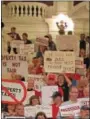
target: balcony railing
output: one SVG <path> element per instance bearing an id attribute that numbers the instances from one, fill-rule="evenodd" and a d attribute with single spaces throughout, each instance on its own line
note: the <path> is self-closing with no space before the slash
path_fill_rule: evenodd
<path id="1" fill-rule="evenodd" d="M 24 16 L 31 17 L 45 17 L 47 13 L 47 8 L 48 6 L 42 3 L 34 2 L 25 2 L 27 3 L 23 2 L 10 2 L 12 3 L 8 3 L 9 16 L 16 17 L 20 17 Z"/>

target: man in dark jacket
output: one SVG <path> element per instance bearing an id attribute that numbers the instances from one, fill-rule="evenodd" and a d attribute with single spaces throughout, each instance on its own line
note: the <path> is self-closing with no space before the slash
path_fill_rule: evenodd
<path id="1" fill-rule="evenodd" d="M 81 34 L 80 37 L 80 47 L 79 45 L 80 49 L 85 49 L 86 51 L 86 43 L 85 38 L 85 34 Z"/>
<path id="2" fill-rule="evenodd" d="M 22 35 L 22 39 L 24 42 L 24 44 L 32 44 L 32 41 L 30 40 L 28 40 L 28 34 L 27 33 L 23 33 Z"/>

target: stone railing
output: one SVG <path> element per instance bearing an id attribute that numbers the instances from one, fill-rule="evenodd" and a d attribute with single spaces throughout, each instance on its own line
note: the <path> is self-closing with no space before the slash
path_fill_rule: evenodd
<path id="1" fill-rule="evenodd" d="M 25 16 L 30 17 L 46 17 L 47 13 L 47 8 L 48 6 L 43 3 L 33 2 L 11 2 L 9 3 L 8 4 L 8 13 L 10 17 L 23 17 L 21 16 L 25 17 L 23 16 L 27 17 Z"/>

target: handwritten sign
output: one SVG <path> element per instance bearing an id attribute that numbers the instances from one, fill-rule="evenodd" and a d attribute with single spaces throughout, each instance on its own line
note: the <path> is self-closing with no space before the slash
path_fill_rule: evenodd
<path id="1" fill-rule="evenodd" d="M 24 47 L 24 41 L 18 40 L 12 40 L 11 43 L 12 48 L 20 48 L 20 46 Z"/>
<path id="2" fill-rule="evenodd" d="M 89 97 L 85 98 L 79 98 L 78 101 L 80 102 L 81 106 L 88 106 L 89 108 L 90 102 Z"/>
<path id="3" fill-rule="evenodd" d="M 34 81 L 34 89 L 40 91 L 41 91 L 41 89 L 44 85 L 45 87 L 44 76 L 40 75 L 28 75 L 28 79 L 33 79 Z"/>
<path id="4" fill-rule="evenodd" d="M 34 106 L 28 106 L 24 107 L 24 113 L 25 117 L 29 117 L 27 118 L 31 117 L 35 117 L 38 112 L 44 112 L 48 118 L 52 118 L 52 106 L 47 106 L 41 105 L 38 105 Z"/>
<path id="5" fill-rule="evenodd" d="M 52 104 L 52 97 L 50 96 L 52 96 L 54 92 L 58 91 L 58 86 L 46 86 L 42 87 L 42 104 L 44 105 L 48 105 Z"/>
<path id="6" fill-rule="evenodd" d="M 27 54 L 34 53 L 34 44 L 24 44 L 24 48 L 23 46 L 20 46 L 20 54 Z"/>
<path id="7" fill-rule="evenodd" d="M 76 57 L 75 60 L 75 68 L 83 68 L 84 62 L 82 57 Z"/>
<path id="8" fill-rule="evenodd" d="M 61 106 L 60 107 L 61 116 L 65 117 L 68 116 L 73 116 L 71 115 L 76 116 L 78 116 L 80 112 L 80 104 L 79 103 L 76 103 L 72 104 Z"/>
<path id="9" fill-rule="evenodd" d="M 15 73 L 25 77 L 26 79 L 28 72 L 28 65 L 26 56 L 22 55 L 11 55 L 3 54 L 2 57 L 2 77 L 6 74 L 11 73 Z"/>
<path id="10" fill-rule="evenodd" d="M 39 37 L 37 38 L 36 39 L 36 43 L 37 45 L 48 46 L 48 38 L 43 37 Z"/>
<path id="11" fill-rule="evenodd" d="M 65 51 L 67 52 L 61 51 L 46 51 L 44 57 L 44 67 L 46 72 L 62 73 L 75 73 L 75 56 L 74 52 Z"/>
<path id="12" fill-rule="evenodd" d="M 75 53 L 78 57 L 79 53 L 79 39 L 78 41 L 79 37 L 78 36 L 72 35 L 57 35 L 56 38 L 57 49 L 60 50 L 71 50 L 75 51 Z"/>

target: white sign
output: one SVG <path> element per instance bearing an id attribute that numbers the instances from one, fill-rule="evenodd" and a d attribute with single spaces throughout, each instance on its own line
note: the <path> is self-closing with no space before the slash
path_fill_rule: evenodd
<path id="1" fill-rule="evenodd" d="M 44 57 L 44 67 L 46 72 L 50 72 L 61 73 L 75 73 L 75 56 L 74 52 L 65 51 L 67 52 L 63 51 L 46 51 Z"/>
<path id="2" fill-rule="evenodd" d="M 28 68 L 27 57 L 24 55 L 11 55 L 3 54 L 2 57 L 2 78 L 6 73 L 6 76 L 9 72 L 10 74 L 13 73 L 18 74 L 26 78 L 27 78 L 28 72 Z"/>
<path id="3" fill-rule="evenodd" d="M 34 89 L 40 91 L 41 91 L 41 89 L 44 85 L 45 87 L 44 76 L 40 75 L 28 75 L 29 80 L 30 79 L 33 79 L 34 81 Z"/>
<path id="4" fill-rule="evenodd" d="M 48 118 L 52 118 L 52 106 L 46 106 L 42 105 L 38 105 L 36 106 L 28 106 L 24 107 L 24 113 L 25 117 L 35 117 L 38 112 L 44 112 Z"/>
<path id="5" fill-rule="evenodd" d="M 75 68 L 83 68 L 84 62 L 82 57 L 76 57 L 75 62 Z"/>
<path id="6" fill-rule="evenodd" d="M 20 46 L 24 47 L 24 41 L 18 40 L 12 40 L 11 43 L 12 48 L 20 48 Z"/>
<path id="7" fill-rule="evenodd" d="M 80 103 L 75 103 L 73 104 L 66 105 L 62 106 L 64 105 L 60 106 L 61 117 L 62 116 L 64 117 L 69 116 L 73 116 L 71 115 L 76 116 L 78 116 L 80 112 Z"/>
<path id="8" fill-rule="evenodd" d="M 36 44 L 44 46 L 48 46 L 48 38 L 43 37 L 39 37 L 37 38 L 36 39 Z"/>
<path id="9" fill-rule="evenodd" d="M 20 54 L 25 54 L 34 53 L 34 44 L 24 44 L 24 48 L 23 46 L 20 46 Z"/>
<path id="10" fill-rule="evenodd" d="M 75 51 L 76 55 L 79 56 L 79 37 L 78 37 L 74 35 L 59 35 L 55 37 L 57 38 L 56 39 L 57 49 L 60 50 L 71 50 Z"/>
<path id="11" fill-rule="evenodd" d="M 48 105 L 52 104 L 52 97 L 50 96 L 52 96 L 54 92 L 58 91 L 58 86 L 45 86 L 43 87 L 42 88 L 42 92 L 41 90 L 42 94 L 42 104 L 44 105 Z"/>
<path id="12" fill-rule="evenodd" d="M 45 106 L 47 105 L 38 105 L 36 106 L 37 110 L 36 108 L 36 113 L 40 112 L 44 112 L 48 118 L 52 118 L 52 106 L 47 106 L 49 105 Z"/>

